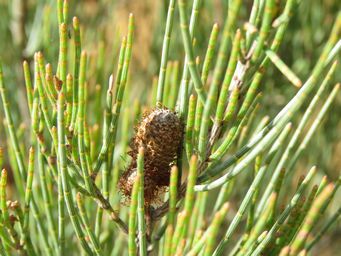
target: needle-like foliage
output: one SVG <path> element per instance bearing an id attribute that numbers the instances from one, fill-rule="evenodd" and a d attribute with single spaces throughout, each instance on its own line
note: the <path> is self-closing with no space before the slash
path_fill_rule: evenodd
<path id="1" fill-rule="evenodd" d="M 160 66 L 153 69 L 155 77 L 146 90 L 137 76 L 137 53 L 143 48 L 138 33 L 148 30 L 148 41 L 151 37 L 150 29 L 132 14 L 126 16 L 127 28 L 120 27 L 112 45 L 106 39 L 106 32 L 98 22 L 99 44 L 91 44 L 86 26 L 88 22 L 78 17 L 70 18 L 70 14 L 92 1 L 58 1 L 37 5 L 37 18 L 44 11 L 44 19 L 36 19 L 29 33 L 26 49 L 23 43 L 26 39 L 15 33 L 18 24 L 13 23 L 13 37 L 21 43 L 24 90 L 25 100 L 16 103 L 10 78 L 12 74 L 4 61 L 0 66 L 0 89 L 3 120 L 0 149 L 0 255 L 215 255 L 253 255 L 304 255 L 318 247 L 320 240 L 336 225 L 341 212 L 338 196 L 341 179 L 340 174 L 327 176 L 316 157 L 312 163 L 306 155 L 331 149 L 316 145 L 310 146 L 323 121 L 331 116 L 331 109 L 339 94 L 340 83 L 334 83 L 339 67 L 337 58 L 341 49 L 341 12 L 329 16 L 330 28 L 310 55 L 311 66 L 300 71 L 280 49 L 299 51 L 294 43 L 300 31 L 290 27 L 292 20 L 301 18 L 296 10 L 307 1 L 286 0 L 221 1 L 221 5 L 227 8 L 222 14 L 224 22 L 207 21 L 214 4 L 204 0 L 169 0 L 157 35 Z M 13 10 L 28 14 L 26 1 L 13 1 Z M 109 10 L 117 8 L 111 1 L 98 1 Z M 23 17 L 21 32 L 28 28 Z M 18 125 L 20 121 L 28 122 L 26 128 Z M 268 103 L 275 105 L 269 112 Z M 39 41 L 40 33 L 46 39 Z"/>

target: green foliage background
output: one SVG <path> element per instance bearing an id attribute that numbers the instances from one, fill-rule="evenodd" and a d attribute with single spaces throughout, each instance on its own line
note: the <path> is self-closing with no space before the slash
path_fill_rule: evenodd
<path id="1" fill-rule="evenodd" d="M 134 105 L 137 99 L 144 103 L 148 101 L 152 92 L 153 78 L 158 75 L 167 10 L 168 1 L 81 0 L 83 1 L 70 1 L 70 17 L 78 16 L 82 25 L 82 38 L 83 48 L 89 52 L 89 97 L 89 103 L 88 116 L 89 126 L 95 130 L 99 120 L 96 111 L 104 109 L 107 82 L 110 74 L 116 66 L 121 39 L 126 32 L 128 13 L 133 12 L 136 18 L 135 29 L 135 38 L 129 78 L 129 92 L 122 111 L 126 111 Z M 42 51 L 45 57 L 53 66 L 57 65 L 59 35 L 55 0 L 16 0 L 10 1 L 0 0 L 0 56 L 10 97 L 11 111 L 21 139 L 21 146 L 26 148 L 30 141 L 30 123 L 21 61 L 28 60 L 32 68 L 34 51 Z M 331 30 L 334 20 L 341 8 L 341 2 L 337 0 L 300 0 L 278 53 L 281 58 L 303 82 L 307 79 L 319 56 Z M 313 138 L 298 165 L 297 177 L 313 164 L 317 164 L 320 178 L 325 174 L 332 181 L 339 177 L 341 168 L 341 95 L 338 94 L 327 116 Z M 272 65 L 263 80 L 263 97 L 261 101 L 261 113 L 256 118 L 258 124 L 264 115 L 272 117 L 294 96 L 298 89 L 290 84 L 285 77 Z M 227 12 L 228 0 L 215 0 L 213 1 L 203 1 L 197 26 L 194 32 L 196 53 L 200 56 L 204 56 L 213 22 L 223 25 Z M 339 221 L 316 250 L 316 255 L 322 252 L 326 255 L 334 255 L 341 249 L 337 244 L 340 239 L 341 230 Z M 179 61 L 182 68 L 184 52 L 178 17 L 176 17 L 170 49 L 169 60 Z M 247 21 L 252 5 L 252 1 L 243 1 L 237 24 L 241 27 Z M 132 115 L 127 122 L 120 120 L 120 126 L 128 126 L 128 134 L 119 134 L 119 139 L 123 136 L 131 137 L 136 119 Z M 126 153 L 127 145 L 124 145 L 115 153 L 122 169 L 126 166 Z M 0 145 L 6 153 L 6 139 L 4 125 L 0 123 Z M 331 82 L 331 85 L 341 81 L 341 71 L 339 65 Z M 244 194 L 236 190 L 234 199 L 239 202 Z M 339 198 L 331 207 L 332 213 L 340 206 Z M 303 112 L 295 116 L 294 127 L 302 117 Z M 10 166 L 10 160 L 6 154 L 5 166 Z M 5 118 L 0 110 L 0 121 Z M 303 109 L 308 106 L 309 102 L 305 102 Z M 12 194 L 14 199 L 16 193 L 14 188 Z M 188 6 L 192 6 L 190 0 Z"/>
<path id="2" fill-rule="evenodd" d="M 137 45 L 134 50 L 131 74 L 132 84 L 137 84 L 134 97 L 141 94 L 147 89 L 151 87 L 153 76 L 157 75 L 161 57 L 162 37 L 167 11 L 167 3 L 162 1 L 127 1 L 84 0 L 80 1 L 70 1 L 70 17 L 77 15 L 80 19 L 85 29 L 84 41 L 85 49 L 90 50 L 95 56 L 98 52 L 98 43 L 105 42 L 106 55 L 103 73 L 97 75 L 93 82 L 103 86 L 114 65 L 119 45 L 119 41 L 126 26 L 128 13 L 133 12 L 136 17 L 136 35 Z M 22 1 L 18 0 L 11 1 L 1 0 L 0 5 L 0 32 L 1 36 L 0 51 L 7 79 L 10 84 L 11 100 L 20 107 L 12 111 L 19 111 L 27 116 L 25 91 L 21 59 L 32 59 L 35 51 L 42 50 L 47 59 L 55 61 L 58 50 L 57 18 L 54 12 L 56 7 L 55 1 L 39 0 Z M 283 43 L 278 54 L 293 71 L 304 81 L 308 76 L 319 55 L 333 23 L 333 19 L 341 7 L 341 2 L 333 0 L 314 0 L 310 1 L 301 1 L 291 21 Z M 324 125 L 311 144 L 311 148 L 306 155 L 308 163 L 319 158 L 319 166 L 331 177 L 337 177 L 341 166 L 341 156 L 337 153 L 341 148 L 341 140 L 339 111 L 341 100 L 340 94 Z M 263 100 L 264 113 L 273 116 L 296 91 L 294 87 L 288 86 L 287 80 L 279 71 L 272 67 L 265 78 L 267 91 Z M 204 53 L 212 22 L 222 24 L 227 10 L 227 0 L 216 1 L 203 1 L 200 18 L 195 33 L 197 41 L 196 48 L 199 55 Z M 24 18 L 25 25 L 24 43 L 17 45 L 16 33 L 13 28 L 16 21 L 15 12 L 21 2 L 27 2 Z M 174 28 L 174 34 L 170 48 L 170 59 L 177 60 L 184 54 L 182 46 L 180 29 L 176 18 Z M 253 1 L 246 1 L 242 6 L 240 22 L 246 21 Z M 336 72 L 335 81 L 341 81 L 341 72 Z M 323 147 L 323 151 L 314 149 Z M 16 122 L 27 121 L 27 118 Z M 43 27 L 39 24 L 43 20 Z"/>

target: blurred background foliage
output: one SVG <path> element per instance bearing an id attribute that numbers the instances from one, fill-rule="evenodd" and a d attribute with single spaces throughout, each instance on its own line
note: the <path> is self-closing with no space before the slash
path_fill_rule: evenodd
<path id="1" fill-rule="evenodd" d="M 126 27 L 128 13 L 133 12 L 136 18 L 136 31 L 130 82 L 134 89 L 131 93 L 132 98 L 146 98 L 151 89 L 153 77 L 158 74 L 163 37 L 161 35 L 164 29 L 167 11 L 167 1 L 92 0 L 70 1 L 70 18 L 76 14 L 82 22 L 83 30 L 82 40 L 85 49 L 91 54 L 91 64 L 98 67 L 90 70 L 101 70 L 90 76 L 90 93 L 102 93 L 104 98 L 105 90 L 99 89 L 105 87 L 109 75 L 113 70 L 117 58 L 119 43 Z M 24 120 L 18 120 L 19 113 L 13 113 L 17 124 L 29 122 L 23 77 L 22 64 L 23 58 L 32 62 L 34 52 L 39 50 L 43 51 L 46 58 L 55 66 L 57 60 L 58 44 L 57 23 L 57 18 L 54 12 L 56 1 L 50 0 L 0 0 L 0 52 L 8 86 L 11 91 L 12 104 L 19 106 L 12 111 L 19 111 Z M 289 28 L 278 54 L 303 82 L 306 79 L 321 52 L 321 48 L 326 40 L 337 12 L 341 7 L 341 1 L 333 0 L 313 0 L 301 2 L 290 23 Z M 317 158 L 319 167 L 331 178 L 337 177 L 341 166 L 341 123 L 340 118 L 341 96 L 339 95 L 328 118 L 318 134 L 314 138 L 306 155 L 305 161 L 315 163 Z M 294 95 L 297 89 L 289 84 L 284 76 L 272 66 L 267 72 L 265 89 L 262 113 L 272 116 Z M 201 57 L 205 49 L 213 22 L 222 24 L 227 10 L 228 0 L 215 0 L 211 1 L 203 1 L 198 25 L 194 33 L 196 52 Z M 182 59 L 184 53 L 182 45 L 180 29 L 175 18 L 174 33 L 170 47 L 170 60 Z M 239 20 L 241 24 L 247 20 L 251 7 L 252 1 L 245 1 Z M 0 144 L 4 146 L 3 127 L 0 127 Z M 340 81 L 341 72 L 336 72 L 335 81 Z M 105 58 L 98 58 L 101 54 Z"/>
<path id="2" fill-rule="evenodd" d="M 70 2 L 70 21 L 73 15 L 79 16 L 82 26 L 82 36 L 83 48 L 89 52 L 91 70 L 94 74 L 89 74 L 89 95 L 102 94 L 102 100 L 105 96 L 105 90 L 109 74 L 113 72 L 117 58 L 120 40 L 127 26 L 128 15 L 131 11 L 136 16 L 136 30 L 129 86 L 135 90 L 128 90 L 132 102 L 137 99 L 147 100 L 152 90 L 153 77 L 157 75 L 161 57 L 163 35 L 167 11 L 168 1 L 147 0 L 143 1 L 123 0 L 80 0 Z M 6 76 L 6 83 L 9 90 L 13 114 L 19 133 L 29 135 L 25 128 L 29 126 L 29 121 L 22 67 L 22 60 L 27 59 L 31 65 L 34 52 L 43 51 L 46 59 L 56 66 L 58 49 L 57 18 L 54 12 L 56 0 L 0 0 L 0 56 Z M 306 80 L 315 63 L 328 36 L 337 13 L 341 8 L 341 0 L 305 0 L 300 3 L 294 14 L 278 54 L 302 81 Z M 314 137 L 298 166 L 304 170 L 316 162 L 322 175 L 326 175 L 332 180 L 340 175 L 341 165 L 341 95 L 338 95 L 327 118 Z M 261 114 L 273 117 L 297 91 L 278 70 L 271 66 L 263 80 L 264 95 L 262 101 Z M 213 23 L 223 24 L 227 10 L 228 0 L 203 1 L 198 24 L 194 32 L 196 53 L 202 57 L 205 50 Z M 178 19 L 175 19 L 174 30 L 170 48 L 170 60 L 183 60 L 184 53 Z M 240 25 L 246 22 L 253 2 L 245 0 L 238 20 Z M 87 114 L 91 125 L 96 124 L 96 115 L 91 115 L 97 108 L 91 106 Z M 0 146 L 5 147 L 5 131 L 1 121 L 0 128 Z M 341 79 L 341 71 L 339 66 L 334 78 L 333 84 Z M 92 97 L 94 106 L 103 105 L 105 101 L 98 101 L 99 97 Z M 30 136 L 22 136 L 22 145 L 28 144 Z M 336 229 L 331 237 L 340 237 L 341 231 Z M 333 241 L 325 238 L 324 246 L 329 247 L 328 241 Z M 0 111 L 0 121 L 4 118 Z M 324 251 L 323 245 L 319 250 Z"/>

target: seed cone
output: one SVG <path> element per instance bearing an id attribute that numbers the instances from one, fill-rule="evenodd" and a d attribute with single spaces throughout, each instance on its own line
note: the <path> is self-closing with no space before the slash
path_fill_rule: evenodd
<path id="1" fill-rule="evenodd" d="M 130 197 L 136 174 L 138 148 L 142 146 L 145 148 L 144 161 L 145 185 L 144 191 L 146 204 L 151 204 L 156 203 L 159 194 L 169 185 L 170 171 L 171 165 L 176 159 L 179 148 L 181 144 L 183 133 L 183 124 L 176 114 L 170 110 L 162 108 L 157 108 L 150 112 L 145 113 L 142 120 L 135 130 L 135 135 L 131 143 L 131 150 L 128 154 L 133 158 L 127 170 L 124 172 L 119 181 L 119 186 L 121 191 L 126 197 Z"/>

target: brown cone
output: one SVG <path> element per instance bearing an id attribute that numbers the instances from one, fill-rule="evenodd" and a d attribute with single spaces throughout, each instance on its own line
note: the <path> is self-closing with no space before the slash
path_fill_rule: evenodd
<path id="1" fill-rule="evenodd" d="M 176 160 L 179 147 L 180 147 L 183 134 L 183 126 L 181 121 L 174 112 L 170 110 L 157 108 L 150 112 L 144 114 L 142 120 L 135 130 L 135 136 L 132 141 L 131 146 L 131 150 L 128 154 L 133 158 L 128 168 L 121 177 L 119 183 L 120 190 L 126 197 L 130 197 L 134 180 L 133 178 L 136 174 L 138 148 L 143 145 L 145 149 L 144 159 L 145 185 L 145 200 L 146 204 L 151 204 L 156 202 L 159 194 L 169 185 L 170 171 L 171 164 Z"/>

